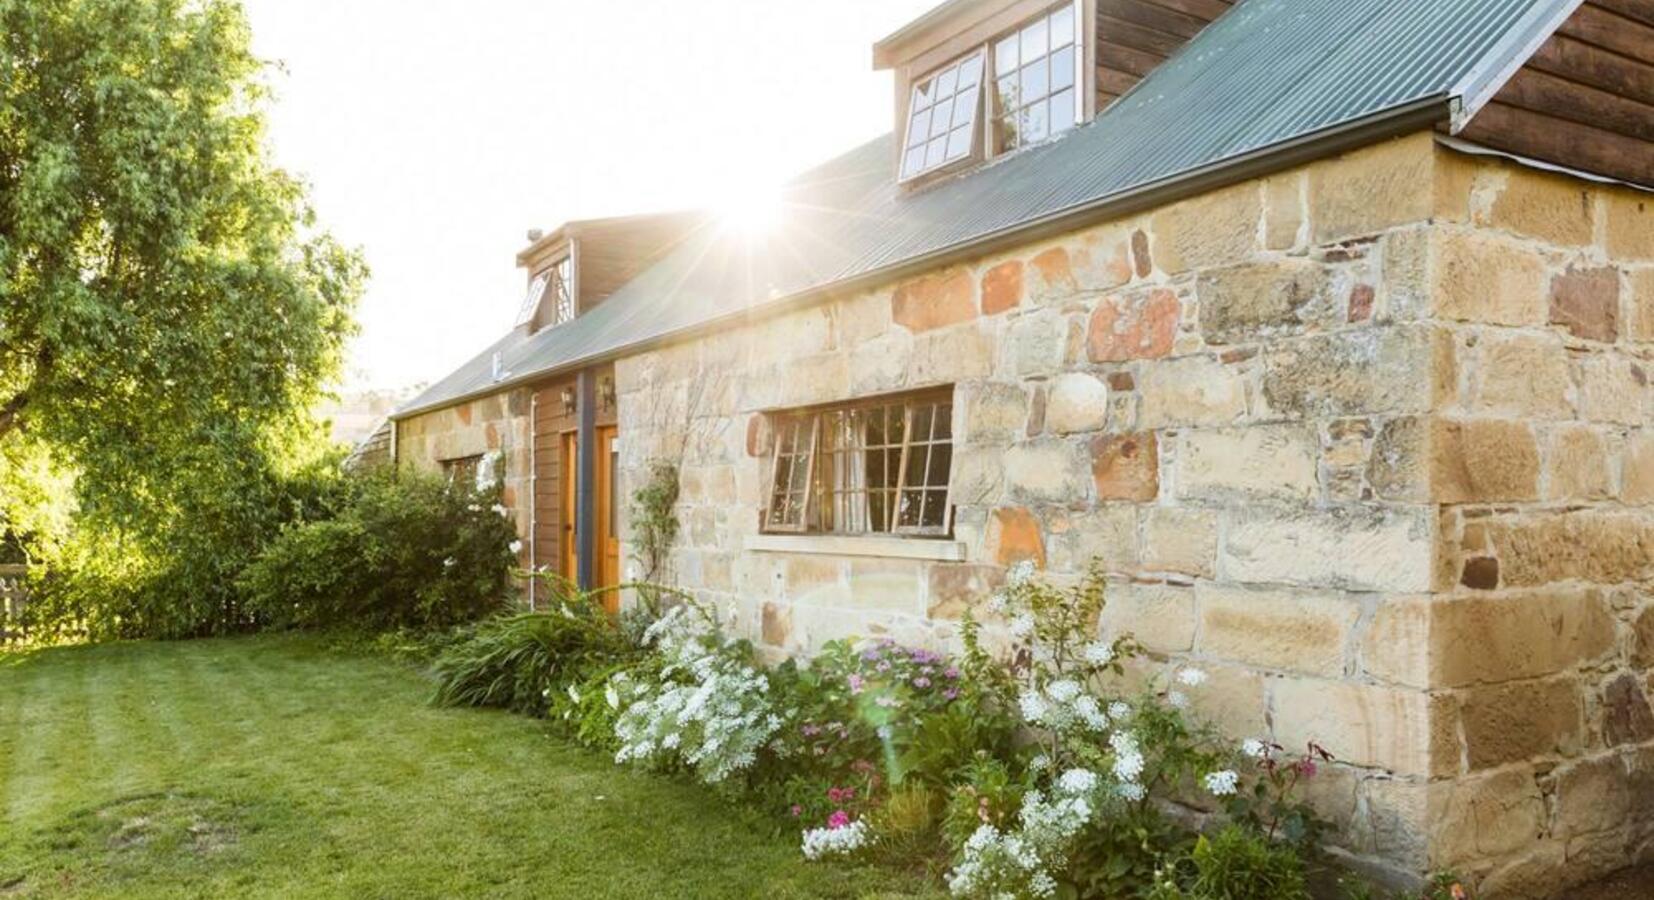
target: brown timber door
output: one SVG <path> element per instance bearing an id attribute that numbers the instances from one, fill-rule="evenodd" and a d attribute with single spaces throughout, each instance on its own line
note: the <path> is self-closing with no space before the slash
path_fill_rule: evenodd
<path id="1" fill-rule="evenodd" d="M 618 494 L 617 430 L 613 425 L 596 429 L 597 456 L 595 460 L 596 518 L 595 565 L 596 569 L 595 588 L 612 587 L 619 584 Z M 604 595 L 604 605 L 613 612 L 618 612 L 618 592 L 610 592 Z"/>

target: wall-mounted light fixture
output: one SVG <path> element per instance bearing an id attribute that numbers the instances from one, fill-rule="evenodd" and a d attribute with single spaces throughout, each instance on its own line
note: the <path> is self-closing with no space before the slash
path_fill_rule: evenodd
<path id="1" fill-rule="evenodd" d="M 561 389 L 560 396 L 564 413 L 568 415 L 573 415 L 577 409 L 577 396 L 574 386 L 566 386 Z"/>
<path id="2" fill-rule="evenodd" d="M 597 384 L 597 392 L 601 407 L 605 409 L 613 408 L 616 400 L 616 390 L 613 376 L 605 375 L 599 378 Z"/>

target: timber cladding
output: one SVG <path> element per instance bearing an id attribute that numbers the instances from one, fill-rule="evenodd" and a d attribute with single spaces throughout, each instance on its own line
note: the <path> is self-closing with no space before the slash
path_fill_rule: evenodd
<path id="1" fill-rule="evenodd" d="M 1582 5 L 1475 117 L 1463 134 L 1465 138 L 1508 152 L 1588 170 L 1647 185 L 1654 185 L 1654 0 L 1590 0 Z"/>
<path id="2" fill-rule="evenodd" d="M 1096 26 L 1096 67 L 1097 109 L 1101 110 L 1132 88 L 1143 77 L 1168 58 L 1187 41 L 1231 7 L 1231 0 L 1098 0 Z"/>
<path id="3" fill-rule="evenodd" d="M 551 570 L 570 578 L 576 575 L 565 563 L 573 536 L 573 524 L 565 510 L 565 478 L 574 475 L 565 471 L 565 447 L 579 427 L 578 406 L 572 412 L 565 407 L 564 391 L 573 392 L 578 404 L 578 386 L 576 374 L 568 374 L 540 384 L 534 389 L 533 442 L 534 499 L 533 558 L 536 566 L 549 566 Z M 613 403 L 606 404 L 599 398 L 595 416 L 597 428 L 616 424 L 616 409 Z M 593 379 L 613 378 L 613 365 L 593 369 Z"/>

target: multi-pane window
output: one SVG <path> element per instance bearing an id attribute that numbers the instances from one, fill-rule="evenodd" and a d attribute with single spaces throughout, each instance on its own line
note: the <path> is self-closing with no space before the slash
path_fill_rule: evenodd
<path id="1" fill-rule="evenodd" d="M 446 480 L 451 484 L 457 484 L 469 487 L 473 486 L 482 487 L 481 479 L 483 456 L 479 454 L 469 456 L 446 459 L 440 462 Z"/>
<path id="2" fill-rule="evenodd" d="M 1073 5 L 1066 4 L 993 42 L 995 90 L 994 120 L 997 150 L 1007 151 L 1042 140 L 1076 125 L 1079 93 L 1076 88 L 1080 44 Z"/>
<path id="3" fill-rule="evenodd" d="M 780 415 L 775 421 L 770 500 L 765 515 L 766 530 L 845 534 L 944 534 L 948 528 L 948 482 L 952 454 L 951 401 L 947 393 L 932 393 Z"/>
<path id="4" fill-rule="evenodd" d="M 558 325 L 573 320 L 576 311 L 573 291 L 572 272 L 572 257 L 565 256 L 533 278 L 514 325 L 520 326 L 534 322 L 538 319 L 548 326 Z M 542 316 L 539 311 L 546 308 L 546 313 Z"/>
<path id="5" fill-rule="evenodd" d="M 902 166 L 902 179 L 910 178 L 968 156 L 974 148 L 984 54 L 980 50 L 953 62 L 914 85 L 910 102 Z"/>

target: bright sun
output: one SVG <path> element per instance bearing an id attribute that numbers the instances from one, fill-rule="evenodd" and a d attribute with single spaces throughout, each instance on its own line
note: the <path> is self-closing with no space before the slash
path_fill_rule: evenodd
<path id="1" fill-rule="evenodd" d="M 719 219 L 725 227 L 749 236 L 760 236 L 773 230 L 781 219 L 782 205 L 780 190 L 772 185 L 746 184 L 733 187 L 725 192 L 717 207 Z"/>

